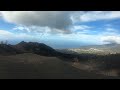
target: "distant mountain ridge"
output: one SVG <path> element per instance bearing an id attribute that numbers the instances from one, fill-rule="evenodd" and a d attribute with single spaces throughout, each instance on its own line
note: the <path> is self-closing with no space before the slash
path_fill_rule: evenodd
<path id="1" fill-rule="evenodd" d="M 14 48 L 12 45 L 0 44 L 0 54 L 4 55 L 17 54 L 23 53 L 19 50 Z"/>
<path id="2" fill-rule="evenodd" d="M 10 44 L 8 45 L 4 44 L 0 44 L 0 54 L 3 55 L 10 55 L 26 53 L 31 53 L 39 55 L 48 56 L 53 56 L 63 58 L 65 58 L 69 60 L 69 59 L 73 59 L 77 57 L 78 58 L 85 58 L 86 56 L 85 54 L 85 57 L 82 53 L 88 54 L 86 53 L 90 54 L 89 57 L 92 54 L 107 54 L 112 53 L 112 54 L 116 53 L 120 53 L 120 44 L 112 44 L 98 45 L 84 46 L 79 48 L 67 49 L 54 49 L 51 47 L 43 43 L 33 42 L 25 42 L 23 41 L 15 45 L 10 45 Z"/>
<path id="3" fill-rule="evenodd" d="M 8 44 L 10 45 L 4 44 L 0 44 L 0 54 L 9 54 L 7 53 L 12 54 L 27 53 L 33 53 L 40 54 L 44 54 L 49 55 L 47 54 L 51 55 L 56 52 L 55 51 L 53 48 L 52 48 L 42 43 L 32 42 L 25 42 L 23 41 L 15 45 L 12 45 Z"/>
<path id="4" fill-rule="evenodd" d="M 47 56 L 51 56 L 60 57 L 61 58 L 62 57 L 63 58 L 72 59 L 76 57 L 76 55 L 63 53 L 58 51 L 57 51 L 51 47 L 46 45 L 47 44 L 35 42 L 25 42 L 23 41 L 15 45 L 12 45 L 8 44 L 10 45 L 3 44 L 5 45 L 1 44 L 0 45 L 0 54 L 3 55 L 1 54 L 8 55 L 12 55 L 26 53 L 31 53 L 39 55 Z"/>
<path id="5" fill-rule="evenodd" d="M 74 54 L 88 53 L 101 54 L 107 54 L 112 53 L 110 54 L 114 53 L 112 54 L 119 53 L 120 53 L 120 44 L 117 44 L 113 43 L 111 44 L 97 45 L 81 46 L 80 48 L 63 49 L 57 49 L 57 51 L 65 53 Z"/>
<path id="6" fill-rule="evenodd" d="M 49 55 L 53 55 L 55 52 L 56 51 L 52 48 L 42 43 L 32 42 L 25 42 L 23 41 L 19 43 L 14 46 L 15 48 L 20 50 L 24 52 L 28 52 L 38 54 Z"/>

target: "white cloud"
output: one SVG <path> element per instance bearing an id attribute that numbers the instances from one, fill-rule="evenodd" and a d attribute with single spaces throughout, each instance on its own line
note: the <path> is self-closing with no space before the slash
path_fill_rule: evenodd
<path id="1" fill-rule="evenodd" d="M 0 13 L 0 18 L 2 15 L 0 11 Z"/>
<path id="2" fill-rule="evenodd" d="M 85 12 L 78 12 L 78 14 L 76 14 L 75 18 L 73 15 L 72 19 L 75 23 L 76 21 L 79 22 L 87 22 L 99 20 L 108 20 L 113 19 L 120 18 L 120 11 L 89 11 Z"/>
<path id="3" fill-rule="evenodd" d="M 108 27 L 107 29 L 106 27 L 106 31 L 111 32 L 115 32 L 115 33 L 119 30 L 117 30 L 113 28 Z"/>
<path id="4" fill-rule="evenodd" d="M 105 28 L 105 31 L 97 34 L 86 34 L 85 32 L 89 32 L 89 30 L 87 31 L 86 30 L 82 32 L 69 34 L 70 35 L 61 35 L 61 37 L 66 39 L 67 40 L 75 40 L 81 42 L 81 41 L 84 42 L 96 44 L 102 44 L 115 43 L 120 44 L 120 34 L 117 32 L 119 31 L 114 28 L 112 28 L 108 27 L 110 28 Z"/>
<path id="5" fill-rule="evenodd" d="M 21 26 L 16 26 L 12 29 L 14 30 L 18 30 L 23 31 L 31 32 L 29 28 L 25 26 L 23 26 L 19 25 Z"/>
<path id="6" fill-rule="evenodd" d="M 18 29 L 22 31 L 24 31 L 24 30 L 28 32 L 32 32 L 30 31 L 37 32 L 44 32 L 44 31 L 52 33 L 52 32 L 55 33 L 70 33 L 69 26 L 71 26 L 73 22 L 87 22 L 99 20 L 108 20 L 113 19 L 120 18 L 120 11 L 1 11 L 0 14 L 2 17 L 2 18 L 8 22 L 16 24 L 19 26 L 23 26 L 21 27 L 19 27 L 13 28 L 17 30 Z M 90 27 L 85 25 L 75 25 L 77 26 L 73 26 L 74 28 L 72 29 L 77 29 L 81 30 L 90 29 Z M 49 28 L 48 31 L 45 29 L 45 27 Z"/>
<path id="7" fill-rule="evenodd" d="M 77 25 L 73 26 L 73 29 L 78 30 L 79 29 L 80 30 L 84 30 L 92 28 L 92 27 L 85 25 Z"/>
<path id="8" fill-rule="evenodd" d="M 19 25 L 17 26 L 16 26 L 12 29 L 14 30 L 25 31 L 35 33 L 45 32 L 45 31 L 47 27 L 34 26 L 29 26 Z"/>
<path id="9" fill-rule="evenodd" d="M 50 35 L 49 37 L 50 34 L 42 33 L 43 34 L 37 33 L 22 33 L 24 32 L 19 33 L 15 33 L 8 31 L 4 30 L 0 30 L 0 42 L 2 40 L 3 41 L 8 40 L 10 42 L 15 42 L 24 41 L 22 40 L 27 41 L 35 41 L 33 42 L 37 41 L 35 42 L 41 42 L 46 40 L 47 37 L 48 42 L 50 38 L 51 39 Z M 43 36 L 44 36 L 44 37 L 43 38 Z"/>
<path id="10" fill-rule="evenodd" d="M 13 33 L 3 30 L 0 30 L 0 36 L 6 36 L 13 35 Z"/>
<path id="11" fill-rule="evenodd" d="M 105 32 L 104 32 L 100 34 L 101 38 L 100 36 L 100 41 L 104 43 L 103 44 L 111 43 L 115 43 L 120 44 L 120 35 L 118 30 L 114 28 L 110 27 L 112 26 L 107 26 L 107 28 L 105 28 Z"/>
<path id="12" fill-rule="evenodd" d="M 92 27 L 85 25 L 74 25 L 76 26 L 72 26 L 70 29 L 72 34 L 73 33 L 78 33 L 83 34 L 81 33 L 86 33 L 90 32 L 90 30 L 94 27 Z"/>
<path id="13" fill-rule="evenodd" d="M 102 38 L 101 36 L 101 41 L 102 41 L 106 43 L 115 43 L 120 44 L 120 36 L 103 36 Z"/>
<path id="14" fill-rule="evenodd" d="M 53 34 L 68 34 L 72 32 L 69 30 L 64 30 L 53 28 L 46 27 L 34 26 L 28 26 L 18 25 L 20 26 L 16 26 L 12 29 L 15 30 L 17 30 L 18 32 L 18 30 L 22 32 L 26 31 L 27 32 L 29 33 L 33 33 L 37 34 L 38 32 L 38 34 L 42 33 Z"/>
<path id="15" fill-rule="evenodd" d="M 17 40 L 22 39 L 20 40 L 24 39 L 22 40 L 26 39 L 30 39 L 34 37 L 31 35 L 29 35 L 25 33 L 21 33 L 17 34 L 19 33 L 14 33 L 4 30 L 0 30 L 0 40 Z"/>
<path id="16" fill-rule="evenodd" d="M 60 30 L 66 29 L 70 24 L 71 26 L 72 22 L 70 18 L 70 16 L 71 12 L 69 11 L 1 11 L 2 16 L 7 22 L 14 23 L 19 25 L 20 24 L 28 26 L 40 26 L 45 27 L 47 26 L 51 28 L 62 29 Z"/>

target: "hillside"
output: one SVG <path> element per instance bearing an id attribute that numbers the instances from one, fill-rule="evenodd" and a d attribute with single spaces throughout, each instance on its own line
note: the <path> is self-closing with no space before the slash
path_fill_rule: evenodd
<path id="1" fill-rule="evenodd" d="M 28 53 L 27 54 L 23 54 L 7 56 L 0 56 L 0 79 L 5 79 L 9 78 L 16 79 L 14 78 L 21 79 L 35 79 L 33 78 L 40 79 L 88 79 L 99 79 L 108 78 L 112 78 L 114 77 L 109 77 L 102 75 L 97 74 L 88 72 L 83 70 L 80 70 L 74 67 L 59 59 L 55 57 L 47 57 L 34 54 Z"/>
<path id="2" fill-rule="evenodd" d="M 33 53 L 43 55 L 52 56 L 56 54 L 54 53 L 56 53 L 54 49 L 42 43 L 32 42 L 25 42 L 23 41 L 15 45 L 14 46 L 15 49 L 20 50 L 25 53 L 28 52 L 29 53 Z"/>
<path id="3" fill-rule="evenodd" d="M 0 53 L 1 55 L 5 55 L 18 54 L 23 53 L 19 50 L 15 49 L 12 45 L 0 44 Z"/>

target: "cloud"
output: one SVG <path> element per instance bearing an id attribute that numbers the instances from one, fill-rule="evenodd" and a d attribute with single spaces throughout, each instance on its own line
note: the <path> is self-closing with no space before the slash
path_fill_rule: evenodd
<path id="1" fill-rule="evenodd" d="M 108 44 L 109 42 L 109 44 L 113 43 L 120 44 L 120 37 L 119 30 L 116 29 L 110 26 L 106 26 L 108 27 L 104 29 L 106 30 L 100 34 L 101 38 L 100 36 L 100 41 L 104 43 L 102 44 Z"/>
<path id="2" fill-rule="evenodd" d="M 34 26 L 29 26 L 19 25 L 17 26 L 16 26 L 12 29 L 14 30 L 21 31 L 21 32 L 34 33 L 41 33 L 45 32 L 47 32 L 45 31 L 50 29 L 46 27 Z"/>
<path id="3" fill-rule="evenodd" d="M 33 39 L 34 41 L 36 37 L 32 35 L 24 33 L 14 33 L 4 30 L 0 30 L 0 40 L 6 40 L 10 41 L 14 41 L 18 40 L 16 41 L 21 40 L 32 40 Z"/>
<path id="4" fill-rule="evenodd" d="M 85 25 L 76 25 L 72 27 L 74 28 L 72 29 L 79 30 L 84 30 L 92 28 L 92 27 Z"/>
<path id="5" fill-rule="evenodd" d="M 0 36 L 6 36 L 13 35 L 13 33 L 3 30 L 0 30 Z"/>
<path id="6" fill-rule="evenodd" d="M 40 33 L 25 33 L 25 32 L 16 33 L 18 32 L 14 33 L 14 32 L 6 31 L 6 30 L 0 30 L 0 41 L 2 40 L 3 41 L 3 40 L 7 40 L 11 42 L 18 42 L 24 40 L 24 41 L 34 41 L 34 42 L 37 41 L 37 42 L 46 41 L 48 42 L 50 39 L 54 39 L 53 35 L 50 35 L 50 34 L 45 34 L 45 33 L 40 34 Z M 46 40 L 47 37 L 47 40 Z M 44 35 L 44 37 L 43 36 Z M 48 40 L 48 41 L 47 40 Z"/>
<path id="7" fill-rule="evenodd" d="M 73 33 L 81 33 L 79 34 L 84 33 L 88 33 L 92 30 L 90 29 L 93 28 L 93 27 L 85 25 L 75 25 L 70 28 L 72 34 Z"/>
<path id="8" fill-rule="evenodd" d="M 106 27 L 106 31 L 109 32 L 114 32 L 115 33 L 119 31 L 113 28 L 108 27 L 107 29 Z"/>
<path id="9" fill-rule="evenodd" d="M 120 18 L 120 11 L 88 11 L 86 12 L 78 12 L 75 17 L 73 15 L 72 20 L 75 22 L 88 22 L 100 20 L 107 20 Z"/>
<path id="10" fill-rule="evenodd" d="M 105 28 L 106 32 L 111 32 L 118 33 L 119 29 L 118 31 L 112 24 L 108 24 L 104 25 L 104 30 Z"/>
<path id="11" fill-rule="evenodd" d="M 108 43 L 113 43 L 120 44 L 120 36 L 105 36 L 101 38 L 102 41 Z"/>
<path id="12" fill-rule="evenodd" d="M 0 18 L 2 15 L 0 11 L 0 13 Z"/>
<path id="13" fill-rule="evenodd" d="M 61 29 L 63 30 L 59 29 L 46 27 L 34 26 L 26 26 L 18 25 L 20 26 L 16 26 L 12 29 L 15 30 L 23 32 L 32 33 L 36 33 L 41 34 L 39 33 L 43 33 L 47 34 L 45 33 L 50 34 L 70 34 L 71 32 L 71 31 L 66 29 L 66 30 Z"/>
<path id="14" fill-rule="evenodd" d="M 108 20 L 113 19 L 120 18 L 120 11 L 1 11 L 0 14 L 4 20 L 10 23 L 12 23 L 16 24 L 19 28 L 19 30 L 23 31 L 32 32 L 44 32 L 57 33 L 70 34 L 71 32 L 69 26 L 71 27 L 72 25 L 74 28 L 75 29 L 83 30 L 87 29 L 90 29 L 90 27 L 85 25 L 77 25 L 73 26 L 74 24 L 74 22 L 81 22 L 79 23 L 85 22 L 89 22 L 99 20 Z M 16 31 L 18 29 L 17 27 Z M 48 28 L 48 32 L 47 30 Z"/>
<path id="15" fill-rule="evenodd" d="M 45 27 L 47 26 L 51 28 L 55 28 L 57 29 L 64 30 L 72 24 L 72 22 L 70 18 L 70 16 L 71 12 L 69 11 L 1 11 L 1 12 L 3 19 L 7 21 L 8 22 L 13 23 L 19 25 L 34 26 L 38 26 Z"/>
<path id="16" fill-rule="evenodd" d="M 20 26 L 16 26 L 12 29 L 15 30 L 24 31 L 31 32 L 31 31 L 28 27 L 19 25 Z"/>

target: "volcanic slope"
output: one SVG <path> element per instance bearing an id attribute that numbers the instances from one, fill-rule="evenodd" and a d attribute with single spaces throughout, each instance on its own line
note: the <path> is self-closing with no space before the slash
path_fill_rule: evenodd
<path id="1" fill-rule="evenodd" d="M 106 77 L 106 76 L 93 73 L 82 70 L 80 70 L 68 64 L 64 61 L 61 60 L 56 57 L 48 57 L 34 54 L 30 53 L 27 53 L 23 54 L 19 54 L 7 56 L 0 56 L 0 79 L 93 79 L 114 78 L 112 77 Z"/>

